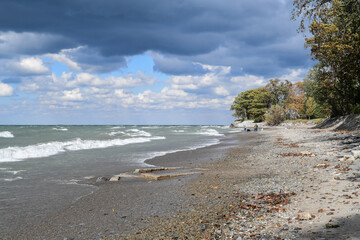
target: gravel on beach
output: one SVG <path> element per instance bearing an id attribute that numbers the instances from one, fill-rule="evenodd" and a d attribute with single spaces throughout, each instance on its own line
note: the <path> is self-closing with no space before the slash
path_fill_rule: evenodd
<path id="1" fill-rule="evenodd" d="M 360 233 L 360 171 L 359 153 L 360 134 L 311 129 L 307 126 L 270 128 L 259 132 L 237 133 L 239 138 L 246 135 L 246 144 L 234 146 L 218 156 L 214 152 L 207 157 L 208 161 L 186 161 L 191 157 L 190 153 L 173 155 L 174 159 L 162 162 L 161 166 L 191 166 L 203 169 L 202 174 L 154 182 L 141 179 L 130 179 L 112 183 L 103 183 L 96 192 L 79 200 L 59 213 L 40 224 L 3 237 L 6 239 L 360 239 Z M 158 158 L 149 163 L 158 164 L 163 160 Z M 174 161 L 178 157 L 183 157 L 182 161 Z"/>
<path id="2" fill-rule="evenodd" d="M 231 149 L 221 161 L 202 166 L 209 170 L 202 176 L 186 186 L 185 191 L 191 202 L 188 210 L 171 217 L 160 217 L 153 220 L 148 227 L 138 231 L 136 235 L 122 237 L 132 239 L 217 239 L 360 239 L 360 203 L 359 191 L 360 165 L 359 161 L 360 139 L 360 134 L 309 129 L 309 125 L 295 128 L 273 128 L 259 133 L 256 139 L 252 144 Z"/>

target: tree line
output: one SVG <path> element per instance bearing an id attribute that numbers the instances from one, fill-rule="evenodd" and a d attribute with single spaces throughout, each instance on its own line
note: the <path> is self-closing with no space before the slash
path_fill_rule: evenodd
<path id="1" fill-rule="evenodd" d="M 240 93 L 235 99 L 231 109 L 235 111 L 234 117 L 245 119 L 253 119 L 257 121 L 270 120 L 274 117 L 282 119 L 308 118 L 317 117 L 340 116 L 355 113 L 360 113 L 360 0 L 293 0 L 293 19 L 300 19 L 299 31 L 305 33 L 307 29 L 311 36 L 305 36 L 306 47 L 310 48 L 312 58 L 317 62 L 308 73 L 303 82 L 291 83 L 286 80 L 273 79 L 264 87 L 250 90 Z"/>

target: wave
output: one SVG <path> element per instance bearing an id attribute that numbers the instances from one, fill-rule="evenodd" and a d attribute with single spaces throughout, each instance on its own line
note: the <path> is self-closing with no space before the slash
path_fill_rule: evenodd
<path id="1" fill-rule="evenodd" d="M 109 128 L 111 129 L 122 129 L 126 127 L 124 126 L 115 126 L 113 127 Z"/>
<path id="2" fill-rule="evenodd" d="M 223 136 L 225 135 L 220 133 L 214 129 L 203 128 L 202 130 L 195 133 L 194 134 L 202 135 L 213 136 Z"/>
<path id="3" fill-rule="evenodd" d="M 21 177 L 14 177 L 16 178 L 11 178 L 4 179 L 2 180 L 10 182 L 14 181 L 24 179 Z"/>
<path id="4" fill-rule="evenodd" d="M 126 135 L 133 137 L 138 137 L 142 136 L 144 137 L 148 137 L 153 136 L 148 132 L 137 129 L 130 129 L 125 132 L 127 132 Z"/>
<path id="5" fill-rule="evenodd" d="M 121 134 L 122 135 L 124 135 L 126 133 L 122 131 L 115 131 L 108 133 L 109 136 L 113 136 Z"/>
<path id="6" fill-rule="evenodd" d="M 149 153 L 147 158 L 141 160 L 144 161 L 149 160 L 154 158 L 157 157 L 158 157 L 173 153 L 186 151 L 190 151 L 194 150 L 211 146 L 215 145 L 220 143 L 220 140 L 216 139 L 214 139 L 206 143 L 196 145 L 191 147 L 187 147 L 182 149 L 173 150 L 156 152 Z"/>
<path id="7" fill-rule="evenodd" d="M 149 142 L 153 140 L 160 140 L 167 139 L 164 137 L 154 137 L 148 138 L 140 137 L 138 138 L 123 139 L 103 140 L 88 140 L 76 139 L 72 141 L 62 142 L 51 142 L 33 145 L 22 147 L 11 147 L 0 149 L 0 162 L 9 162 L 20 161 L 31 158 L 39 158 L 46 157 L 58 154 L 64 152 L 69 151 L 73 151 L 95 149 L 106 148 L 114 146 L 121 146 L 131 144 L 142 143 Z"/>
<path id="8" fill-rule="evenodd" d="M 186 131 L 184 130 L 174 130 L 171 132 L 178 133 L 184 133 Z"/>
<path id="9" fill-rule="evenodd" d="M 140 128 L 147 129 L 158 129 L 163 127 L 160 126 L 143 126 Z"/>
<path id="10" fill-rule="evenodd" d="M 63 127 L 59 127 L 61 128 L 53 128 L 53 130 L 60 131 L 68 131 L 68 129 Z"/>
<path id="11" fill-rule="evenodd" d="M 14 138 L 14 136 L 11 132 L 7 131 L 4 131 L 0 132 L 0 137 L 5 138 Z"/>
<path id="12" fill-rule="evenodd" d="M 17 174 L 25 172 L 27 170 L 12 170 L 10 171 L 6 171 L 9 173 L 14 174 L 12 175 L 17 175 Z"/>

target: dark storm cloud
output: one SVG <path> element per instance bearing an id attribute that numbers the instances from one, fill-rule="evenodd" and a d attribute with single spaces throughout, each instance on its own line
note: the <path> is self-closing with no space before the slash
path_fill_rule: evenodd
<path id="1" fill-rule="evenodd" d="M 191 61 L 181 60 L 179 58 L 175 57 L 164 57 L 154 54 L 153 56 L 154 64 L 155 62 L 154 69 L 156 71 L 160 71 L 167 74 L 178 75 L 199 75 L 204 74 L 208 72 L 209 71 L 205 69 L 199 64 L 195 63 Z"/>
<path id="2" fill-rule="evenodd" d="M 185 61 L 195 62 L 200 61 L 205 64 L 224 65 L 232 66 L 235 71 L 244 71 L 263 72 L 274 71 L 287 66 L 299 66 L 305 62 L 306 57 L 303 50 L 296 47 L 296 51 L 288 51 L 288 54 L 278 54 L 279 48 L 269 49 L 265 47 L 281 43 L 286 50 L 288 44 L 285 40 L 295 35 L 296 25 L 290 23 L 290 8 L 289 1 L 249 0 L 244 1 L 234 0 L 223 1 L 217 0 L 159 0 L 155 1 L 143 0 L 52 0 L 1 0 L 0 5 L 0 31 L 7 32 L 45 34 L 58 37 L 48 41 L 46 47 L 23 48 L 24 54 L 41 54 L 60 51 L 63 47 L 72 48 L 83 46 L 96 52 L 92 57 L 86 60 L 86 54 L 80 53 L 72 58 L 83 64 L 84 68 L 100 63 L 107 65 L 105 59 L 112 57 L 108 62 L 109 66 L 102 69 L 92 70 L 100 72 L 109 71 L 120 65 L 124 65 L 123 57 L 142 53 L 149 50 L 161 53 L 173 61 L 168 64 L 162 59 L 155 59 L 155 69 L 170 74 L 197 74 L 202 70 L 192 63 L 185 63 Z M 220 49 L 225 49 L 228 54 L 219 54 Z M 177 66 L 174 58 L 178 58 Z"/>
<path id="3" fill-rule="evenodd" d="M 85 47 L 87 46 L 82 46 L 77 48 L 71 49 L 66 49 L 61 51 L 60 54 L 52 54 L 48 55 L 56 60 L 66 64 L 66 61 L 64 62 L 64 59 L 68 59 L 76 63 L 76 66 L 68 65 L 72 71 L 83 71 L 93 73 L 104 73 L 113 71 L 126 66 L 126 62 L 125 57 L 121 56 L 110 56 L 106 57 L 102 55 L 96 49 Z"/>

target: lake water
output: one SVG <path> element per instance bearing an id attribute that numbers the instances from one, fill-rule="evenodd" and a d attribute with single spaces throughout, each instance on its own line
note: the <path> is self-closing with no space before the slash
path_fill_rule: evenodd
<path id="1" fill-rule="evenodd" d="M 25 222 L 35 222 L 54 209 L 59 208 L 74 201 L 80 197 L 91 193 L 97 187 L 77 183 L 91 176 L 109 176 L 129 171 L 146 166 L 145 160 L 175 152 L 192 150 L 220 143 L 227 133 L 234 131 L 225 126 L 65 126 L 0 126 L 0 233 L 5 233 L 16 229 L 20 217 Z"/>

